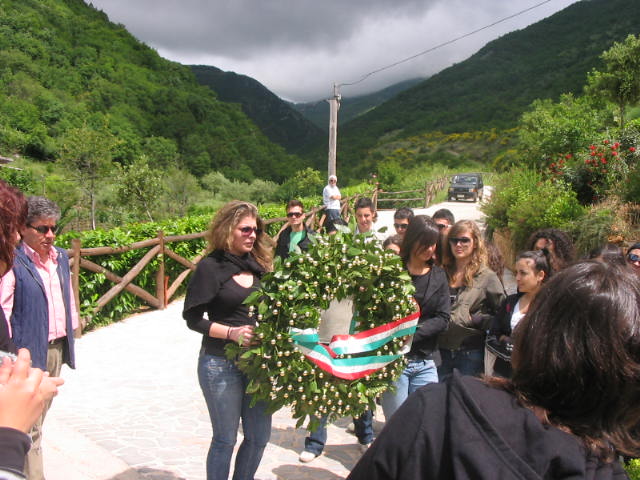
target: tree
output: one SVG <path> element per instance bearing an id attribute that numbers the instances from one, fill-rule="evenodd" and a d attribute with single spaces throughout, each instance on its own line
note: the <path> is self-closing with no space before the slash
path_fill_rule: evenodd
<path id="1" fill-rule="evenodd" d="M 640 38 L 630 34 L 623 43 L 615 42 L 611 48 L 603 53 L 601 57 L 605 64 L 605 70 L 601 72 L 596 70 L 591 71 L 588 78 L 587 92 L 594 95 L 601 95 L 608 100 L 616 104 L 619 110 L 619 122 L 620 128 L 624 128 L 624 121 L 627 106 L 636 104 L 640 99 Z"/>
<path id="2" fill-rule="evenodd" d="M 154 221 L 151 211 L 153 207 L 157 202 L 164 189 L 162 181 L 162 174 L 158 171 L 150 167 L 148 160 L 145 156 L 141 156 L 131 164 L 120 168 L 119 182 L 116 188 L 119 199 L 124 204 L 129 206 L 138 216 L 146 215 L 150 221 Z"/>
<path id="3" fill-rule="evenodd" d="M 94 129 L 86 125 L 68 130 L 62 141 L 59 160 L 79 187 L 83 189 L 89 198 L 91 215 L 91 226 L 95 231 L 96 225 L 95 215 L 96 209 L 95 199 L 96 190 L 108 173 L 113 170 L 111 152 L 118 143 L 114 136 L 104 128 L 99 130 Z"/>
<path id="4" fill-rule="evenodd" d="M 610 113 L 598 103 L 597 99 L 586 97 L 574 98 L 572 94 L 564 94 L 557 103 L 549 99 L 533 101 L 531 110 L 523 114 L 520 121 L 519 136 L 519 149 L 528 165 L 535 168 L 541 168 L 548 159 L 560 153 L 574 155 L 588 146 L 600 133 L 610 120 Z"/>

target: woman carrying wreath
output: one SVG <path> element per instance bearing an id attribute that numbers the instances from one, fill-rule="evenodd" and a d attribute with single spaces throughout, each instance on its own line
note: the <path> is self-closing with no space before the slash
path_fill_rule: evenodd
<path id="1" fill-rule="evenodd" d="M 263 231 L 263 223 L 255 206 L 247 202 L 233 201 L 223 206 L 214 217 L 207 236 L 210 254 L 199 262 L 188 287 L 183 314 L 189 328 L 203 334 L 198 365 L 198 376 L 214 430 L 206 462 L 207 480 L 225 480 L 229 478 L 230 465 L 240 420 L 242 420 L 244 438 L 236 457 L 233 480 L 253 480 L 271 432 L 271 415 L 266 412 L 266 404 L 259 402 L 251 408 L 251 396 L 245 393 L 249 380 L 237 367 L 236 363 L 225 356 L 225 345 L 232 341 L 248 348 L 254 341 L 253 334 L 255 323 L 243 301 L 254 291 L 258 289 L 261 276 L 272 267 L 272 242 Z"/>
<path id="2" fill-rule="evenodd" d="M 447 276 L 443 269 L 434 263 L 437 243 L 440 236 L 439 228 L 431 218 L 425 215 L 418 215 L 411 219 L 405 234 L 400 255 L 416 289 L 414 297 L 420 308 L 421 314 L 412 341 L 410 350 L 407 355 L 407 366 L 401 375 L 395 382 L 395 391 L 388 390 L 382 396 L 382 404 L 385 418 L 389 419 L 410 394 L 426 384 L 438 382 L 437 365 L 441 364 L 437 343 L 439 334 L 447 328 L 450 315 L 450 303 Z"/>
<path id="3" fill-rule="evenodd" d="M 462 220 L 453 225 L 449 233 L 444 251 L 443 265 L 448 275 L 451 301 L 451 321 L 448 329 L 439 337 L 439 343 L 442 363 L 438 370 L 441 382 L 451 376 L 454 368 L 464 375 L 478 375 L 484 372 L 484 353 L 485 333 L 492 323 L 493 318 L 506 296 L 504 288 L 497 275 L 487 265 L 488 259 L 486 247 L 479 228 L 475 222 L 470 220 Z"/>

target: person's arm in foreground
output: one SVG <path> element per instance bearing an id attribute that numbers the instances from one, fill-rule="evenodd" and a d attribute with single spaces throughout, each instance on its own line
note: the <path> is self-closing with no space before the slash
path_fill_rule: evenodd
<path id="1" fill-rule="evenodd" d="M 21 349 L 18 353 L 18 357 L 14 364 L 9 358 L 4 358 L 0 368 L 0 478 L 21 478 L 25 456 L 31 445 L 31 440 L 27 434 L 42 412 L 45 402 L 57 394 L 57 387 L 63 384 L 63 379 L 56 377 L 50 377 L 39 369 L 31 368 L 31 358 L 28 349 Z"/>

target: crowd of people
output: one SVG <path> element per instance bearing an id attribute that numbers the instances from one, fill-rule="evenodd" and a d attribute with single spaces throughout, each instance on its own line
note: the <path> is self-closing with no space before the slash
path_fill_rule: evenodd
<path id="1" fill-rule="evenodd" d="M 639 416 L 640 396 L 640 242 L 624 251 L 612 244 L 590 252 L 588 259 L 577 259 L 568 234 L 554 228 L 534 232 L 515 262 L 516 294 L 507 295 L 503 283 L 501 257 L 473 220 L 458 220 L 445 208 L 428 217 L 403 207 L 394 213 L 394 232 L 385 235 L 375 230 L 375 204 L 364 196 L 355 202 L 355 234 L 396 252 L 413 283 L 420 314 L 415 334 L 405 339 L 406 365 L 401 375 L 379 399 L 387 424 L 374 442 L 373 411 L 353 419 L 353 428 L 364 455 L 348 477 L 352 479 L 488 478 L 625 478 L 618 455 L 640 455 Z M 42 197 L 26 197 L 0 180 L 0 349 L 17 355 L 4 357 L 0 366 L 0 478 L 44 479 L 39 443 L 44 415 L 61 384 L 60 369 L 64 362 L 74 369 L 74 331 L 79 325 L 67 254 L 54 245 L 60 213 L 55 204 Z M 233 480 L 253 480 L 272 430 L 268 405 L 246 392 L 250 380 L 225 353 L 225 346 L 232 341 L 246 348 L 260 341 L 254 334 L 255 321 L 244 301 L 259 288 L 263 275 L 273 269 L 274 257 L 286 258 L 308 249 L 315 233 L 306 223 L 303 203 L 294 199 L 286 205 L 287 221 L 274 241 L 266 233 L 256 205 L 240 201 L 227 202 L 213 217 L 208 233 L 208 254 L 198 264 L 188 286 L 183 313 L 188 328 L 203 336 L 196 373 L 210 416 L 213 433 L 206 461 L 207 480 L 228 480 L 240 423 L 244 435 L 233 464 Z M 310 462 L 321 455 L 327 440 L 327 418 L 320 416 L 305 441 L 299 461 Z M 339 189 L 334 175 L 322 194 L 327 208 L 326 233 L 332 233 L 342 223 Z"/>

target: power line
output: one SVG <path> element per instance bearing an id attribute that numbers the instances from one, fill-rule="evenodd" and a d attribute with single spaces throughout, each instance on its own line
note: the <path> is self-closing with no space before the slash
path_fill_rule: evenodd
<path id="1" fill-rule="evenodd" d="M 377 69 L 368 73 L 356 81 L 349 83 L 342 83 L 338 85 L 339 87 L 356 85 L 371 76 L 382 71 L 389 69 L 441 48 L 494 26 L 503 22 L 509 20 L 525 13 L 552 1 L 553 0 L 545 0 L 535 5 L 511 15 L 503 18 L 492 23 L 435 46 L 391 64 Z"/>

